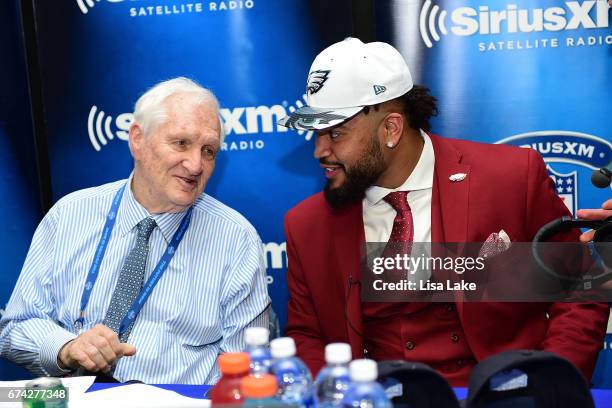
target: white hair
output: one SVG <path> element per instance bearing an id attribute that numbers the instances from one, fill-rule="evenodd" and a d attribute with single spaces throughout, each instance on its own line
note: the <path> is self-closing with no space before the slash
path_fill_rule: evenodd
<path id="1" fill-rule="evenodd" d="M 155 127 L 164 123 L 168 118 L 164 103 L 168 97 L 177 94 L 186 94 L 195 95 L 195 105 L 204 105 L 209 104 L 213 105 L 216 110 L 220 125 L 220 143 L 223 143 L 225 134 L 220 114 L 218 101 L 214 94 L 191 79 L 184 77 L 179 77 L 163 81 L 155 85 L 142 95 L 137 101 L 135 105 L 133 114 L 135 123 L 141 126 L 146 137 Z"/>

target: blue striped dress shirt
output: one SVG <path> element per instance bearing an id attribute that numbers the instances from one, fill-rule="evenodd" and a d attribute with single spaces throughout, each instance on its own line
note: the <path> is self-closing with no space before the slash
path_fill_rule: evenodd
<path id="1" fill-rule="evenodd" d="M 219 353 L 244 350 L 243 331 L 248 326 L 268 326 L 268 298 L 262 243 L 253 226 L 240 214 L 206 194 L 202 194 L 195 202 L 191 223 L 171 262 L 138 316 L 128 341 L 137 348 L 136 355 L 119 359 L 113 375 L 120 380 L 139 380 L 149 383 L 213 384 L 219 377 L 216 359 Z M 76 337 L 77 331 L 73 324 L 79 315 L 81 295 L 115 192 L 127 181 L 123 180 L 71 193 L 57 202 L 44 218 L 36 230 L 23 268 L 0 325 L 0 354 L 40 375 L 60 375 L 64 372 L 57 366 L 57 355 L 63 344 Z M 85 314 L 84 331 L 103 321 L 123 263 L 136 241 L 136 224 L 150 215 L 159 225 L 151 234 L 145 281 L 149 277 L 181 222 L 184 213 L 149 214 L 134 198 L 131 188 L 127 187 L 120 205 L 117 219 Z"/>

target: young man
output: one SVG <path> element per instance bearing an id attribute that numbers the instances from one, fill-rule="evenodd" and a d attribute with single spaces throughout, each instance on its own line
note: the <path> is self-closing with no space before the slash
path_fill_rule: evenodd
<path id="1" fill-rule="evenodd" d="M 437 113 L 436 101 L 425 88 L 414 85 L 408 68 L 400 53 L 387 43 L 363 43 L 357 39 L 349 38 L 322 51 L 313 62 L 308 79 L 306 106 L 278 122 L 291 128 L 317 131 L 314 154 L 328 179 L 324 191 L 306 199 L 288 212 L 285 221 L 289 265 L 287 278 L 290 296 L 286 334 L 296 339 L 299 354 L 315 374 L 321 368 L 325 343 L 350 342 L 355 359 L 366 355 L 377 360 L 402 359 L 424 362 L 436 369 L 454 385 L 466 385 L 472 367 L 482 359 L 507 349 L 544 349 L 566 357 L 590 377 L 604 336 L 609 310 L 607 304 L 549 303 L 376 303 L 360 301 L 360 256 L 363 242 L 484 242 L 491 234 L 504 231 L 511 241 L 529 242 L 543 224 L 568 213 L 556 194 L 541 157 L 533 150 L 447 139 L 429 133 L 429 118 Z"/>

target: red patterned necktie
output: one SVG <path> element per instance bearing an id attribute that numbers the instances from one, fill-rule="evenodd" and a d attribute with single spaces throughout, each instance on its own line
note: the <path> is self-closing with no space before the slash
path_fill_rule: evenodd
<path id="1" fill-rule="evenodd" d="M 408 191 L 396 191 L 388 194 L 384 199 L 387 203 L 391 205 L 396 212 L 390 237 L 388 241 L 390 243 L 412 243 L 414 231 L 412 213 L 407 200 Z"/>
<path id="2" fill-rule="evenodd" d="M 394 258 L 398 255 L 403 258 L 404 254 L 410 255 L 412 251 L 413 235 L 413 220 L 411 210 L 407 200 L 408 191 L 398 191 L 387 194 L 384 199 L 396 212 L 391 233 L 388 241 L 384 249 L 382 254 L 384 258 Z M 397 282 L 407 278 L 408 270 L 392 268 L 386 268 L 385 278 L 389 282 Z"/>

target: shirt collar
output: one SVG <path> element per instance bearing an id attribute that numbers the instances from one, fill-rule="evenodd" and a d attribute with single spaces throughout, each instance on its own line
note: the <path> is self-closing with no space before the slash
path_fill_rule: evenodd
<path id="1" fill-rule="evenodd" d="M 131 187 L 133 176 L 133 172 L 128 179 L 119 210 L 119 214 L 117 222 L 119 225 L 121 236 L 123 237 L 134 229 L 140 221 L 147 217 L 153 218 L 156 222 L 167 244 L 169 244 L 174 234 L 178 228 L 184 215 L 186 214 L 186 210 L 178 213 L 170 213 L 150 214 L 136 199 L 133 194 Z"/>
<path id="2" fill-rule="evenodd" d="M 373 186 L 367 189 L 365 195 L 367 203 L 372 206 L 377 204 L 388 194 L 395 191 L 412 191 L 430 189 L 433 187 L 433 180 L 435 159 L 434 152 L 430 137 L 422 130 L 419 131 L 424 141 L 424 146 L 416 166 L 412 172 L 402 185 L 394 189 L 390 189 L 378 186 Z"/>

